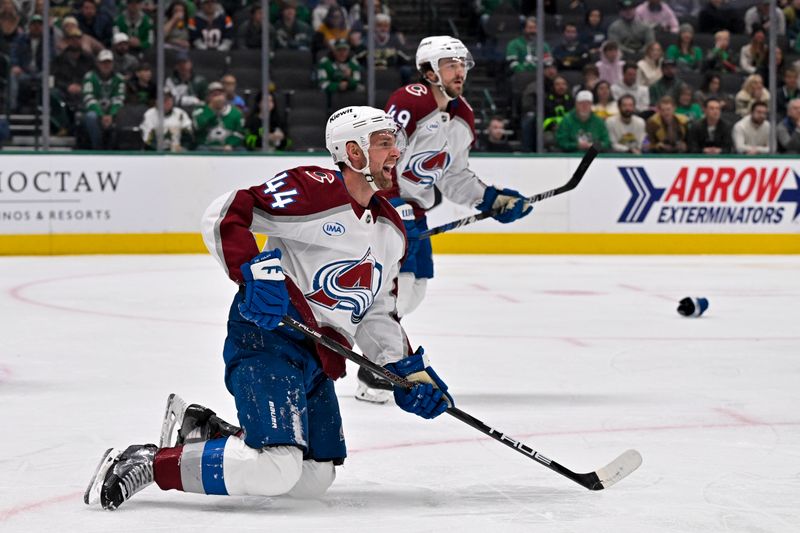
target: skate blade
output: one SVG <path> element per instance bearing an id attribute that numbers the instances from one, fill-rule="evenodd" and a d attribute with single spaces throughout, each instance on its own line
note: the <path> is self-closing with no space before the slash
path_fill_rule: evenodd
<path id="1" fill-rule="evenodd" d="M 98 464 L 89 485 L 84 494 L 84 503 L 88 505 L 94 505 L 100 503 L 100 492 L 104 482 L 106 474 L 110 468 L 114 465 L 118 457 L 122 454 L 123 450 L 111 448 L 106 450 Z"/>
<path id="2" fill-rule="evenodd" d="M 187 407 L 186 403 L 181 397 L 174 393 L 169 395 L 162 424 L 161 433 L 159 441 L 159 448 L 167 448 L 173 446 L 173 441 L 178 438 L 173 439 L 173 434 L 176 424 L 182 420 Z"/>
<path id="3" fill-rule="evenodd" d="M 377 404 L 386 404 L 392 397 L 394 392 L 390 391 L 370 388 L 362 383 L 359 383 L 355 396 L 356 399 L 365 402 Z"/>

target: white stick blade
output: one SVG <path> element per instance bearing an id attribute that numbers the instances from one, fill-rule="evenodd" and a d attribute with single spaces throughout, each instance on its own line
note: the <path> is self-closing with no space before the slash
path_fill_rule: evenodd
<path id="1" fill-rule="evenodd" d="M 596 471 L 598 477 L 604 488 L 608 488 L 626 477 L 642 465 L 642 455 L 637 451 L 632 449 L 625 452 L 606 466 Z"/>

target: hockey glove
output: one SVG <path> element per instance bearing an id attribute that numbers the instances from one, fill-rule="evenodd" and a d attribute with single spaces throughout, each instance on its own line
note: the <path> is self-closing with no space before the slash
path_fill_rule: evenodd
<path id="1" fill-rule="evenodd" d="M 498 189 L 493 186 L 488 186 L 485 191 L 483 199 L 476 207 L 479 211 L 486 211 L 500 209 L 502 210 L 492 217 L 503 224 L 512 222 L 529 214 L 532 210 L 534 206 L 527 202 L 525 197 L 515 190 L 503 188 L 504 189 Z"/>
<path id="2" fill-rule="evenodd" d="M 417 227 L 412 207 L 399 197 L 389 199 L 389 201 L 395 208 L 398 214 L 403 221 L 407 238 L 407 250 L 406 257 L 415 257 L 419 247 L 419 236 L 420 232 Z"/>
<path id="3" fill-rule="evenodd" d="M 271 330 L 277 327 L 288 310 L 289 302 L 289 297 L 285 282 L 285 277 L 280 261 L 282 254 L 279 248 L 268 252 L 262 252 L 249 262 L 240 266 L 245 283 L 245 300 L 239 304 L 239 312 L 244 318 L 267 330 Z"/>
<path id="4" fill-rule="evenodd" d="M 448 387 L 430 366 L 421 346 L 415 353 L 399 361 L 385 365 L 385 368 L 398 375 L 416 383 L 412 389 L 408 390 L 398 386 L 394 386 L 394 396 L 396 404 L 402 409 L 426 419 L 431 419 L 440 415 L 450 406 L 455 406 L 452 396 L 447 392 Z"/>

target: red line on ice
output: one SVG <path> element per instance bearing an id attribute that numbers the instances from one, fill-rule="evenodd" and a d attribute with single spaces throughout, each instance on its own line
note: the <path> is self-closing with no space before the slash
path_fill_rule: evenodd
<path id="1" fill-rule="evenodd" d="M 734 419 L 739 421 L 744 424 L 749 425 L 765 425 L 765 423 L 761 421 L 754 419 L 732 409 L 720 407 L 715 409 L 716 411 L 721 413 Z"/>
<path id="2" fill-rule="evenodd" d="M 769 423 L 755 421 L 745 417 L 740 417 L 738 423 L 694 424 L 682 424 L 659 426 L 645 426 L 621 428 L 607 428 L 535 432 L 523 434 L 510 435 L 514 438 L 521 438 L 590 434 L 615 433 L 645 431 L 661 431 L 707 429 L 723 429 L 749 427 L 798 426 L 800 421 Z M 365 447 L 347 450 L 349 454 L 365 453 L 416 447 L 471 443 L 487 441 L 490 437 L 483 436 L 479 437 L 398 443 Z M 74 492 L 17 506 L 4 510 L 0 510 L 0 523 L 16 515 L 63 502 L 80 496 L 83 492 Z M 717 409 L 727 413 L 725 409 Z"/>
<path id="3" fill-rule="evenodd" d="M 39 280 L 25 283 L 8 289 L 8 294 L 14 299 L 28 304 L 56 310 L 98 316 L 136 320 L 153 321 L 161 323 L 165 322 L 198 325 L 206 326 L 219 324 L 211 322 L 177 319 L 165 317 L 164 318 L 134 315 L 104 311 L 95 311 L 54 304 L 38 301 L 34 299 L 23 295 L 24 290 L 34 286 L 50 283 L 73 280 L 83 278 L 91 278 L 103 276 L 112 276 L 125 274 L 121 272 L 116 273 L 92 274 L 72 276 Z M 170 272 L 167 270 L 162 271 L 140 271 L 136 273 Z"/>
<path id="4" fill-rule="evenodd" d="M 0 523 L 7 520 L 15 515 L 31 511 L 44 507 L 73 499 L 77 500 L 83 493 L 83 491 L 78 491 L 29 503 L 20 505 L 4 510 L 0 510 Z"/>
<path id="5" fill-rule="evenodd" d="M 510 296 L 505 295 L 495 291 L 485 286 L 478 284 L 473 283 L 469 285 L 478 290 L 491 293 L 493 295 L 503 300 L 508 301 L 512 303 L 521 303 L 523 302 Z"/>

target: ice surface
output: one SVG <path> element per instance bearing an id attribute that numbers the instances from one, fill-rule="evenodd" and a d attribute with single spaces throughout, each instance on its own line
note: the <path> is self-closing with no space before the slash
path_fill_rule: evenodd
<path id="1" fill-rule="evenodd" d="M 800 522 L 800 257 L 437 256 L 437 275 L 421 308 L 403 322 L 414 344 L 423 344 L 462 409 L 579 473 L 598 469 L 629 447 L 642 452 L 643 467 L 606 491 L 590 492 L 450 417 L 425 422 L 392 406 L 373 406 L 353 400 L 355 368 L 337 385 L 350 455 L 330 492 L 321 501 L 191 495 L 149 487 L 113 514 L 83 505 L 82 492 L 106 447 L 157 441 L 166 397 L 173 390 L 235 421 L 233 401 L 224 388 L 221 349 L 228 303 L 234 288 L 209 256 L 0 257 L 0 335 L 0 410 L 6 435 L 0 444 L 0 531 L 120 532 L 135 531 L 435 531 L 678 532 L 797 532 Z M 680 317 L 675 308 L 683 296 L 706 296 L 711 308 L 700 320 Z"/>

